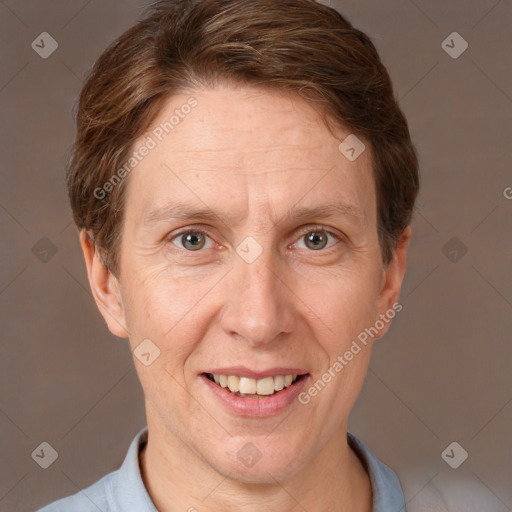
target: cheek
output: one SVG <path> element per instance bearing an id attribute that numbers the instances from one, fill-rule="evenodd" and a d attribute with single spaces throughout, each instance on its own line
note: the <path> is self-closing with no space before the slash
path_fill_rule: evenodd
<path id="1" fill-rule="evenodd" d="M 132 335 L 137 336 L 154 337 L 161 340 L 172 337 L 174 331 L 178 329 L 181 322 L 191 312 L 201 299 L 201 284 L 182 279 L 178 276 L 170 276 L 169 267 L 150 270 L 134 271 L 130 280 L 129 285 L 125 287 L 125 295 L 124 300 L 128 327 Z"/>
<path id="2" fill-rule="evenodd" d="M 341 410 L 350 410 L 358 396 L 366 375 L 371 355 L 372 339 L 368 338 L 362 342 L 359 336 L 374 324 L 378 312 L 377 305 L 379 286 L 379 273 L 360 270 L 347 275 L 336 284 L 331 284 L 328 289 L 329 297 L 326 301 L 326 315 L 334 333 L 329 338 L 324 347 L 329 356 L 329 361 L 323 375 L 323 380 L 328 381 L 331 387 L 332 399 Z"/>
<path id="3" fill-rule="evenodd" d="M 149 340 L 158 348 L 154 349 L 158 356 L 150 366 L 145 366 L 135 359 L 135 363 L 139 377 L 147 395 L 158 402 L 163 398 L 156 398 L 165 390 L 164 394 L 173 388 L 177 399 L 181 387 L 172 378 L 176 378 L 178 382 L 184 382 L 188 358 L 196 349 L 204 335 L 204 321 L 205 313 L 200 301 L 204 293 L 199 282 L 196 287 L 188 280 L 170 278 L 167 271 L 155 271 L 142 276 L 133 271 L 129 286 L 124 287 L 125 316 L 130 335 L 130 344 L 136 358 L 137 349 L 144 340 Z"/>
<path id="4" fill-rule="evenodd" d="M 346 343 L 374 322 L 377 314 L 379 285 L 379 278 L 376 272 L 364 270 L 360 264 L 356 269 L 346 269 L 333 274 L 327 279 L 322 279 L 316 288 L 309 287 L 301 292 L 312 311 L 316 313 L 317 318 L 316 323 L 322 325 L 326 335 L 326 341 L 330 346 L 328 352 L 332 353 L 344 349 Z"/>
<path id="5" fill-rule="evenodd" d="M 147 399 L 159 410 L 165 410 L 170 403 L 181 403 L 185 401 L 182 393 L 187 360 L 197 346 L 204 334 L 198 327 L 197 314 L 201 313 L 198 304 L 203 293 L 188 281 L 170 276 L 168 271 L 163 268 L 149 272 L 139 273 L 133 270 L 130 281 L 124 286 L 123 299 L 127 324 L 130 331 L 130 344 L 134 353 L 136 369 Z M 149 351 L 158 354 L 150 365 L 145 365 L 142 359 L 137 360 L 137 353 L 142 351 L 138 347 L 147 346 L 140 343 L 147 343 L 150 339 Z"/>

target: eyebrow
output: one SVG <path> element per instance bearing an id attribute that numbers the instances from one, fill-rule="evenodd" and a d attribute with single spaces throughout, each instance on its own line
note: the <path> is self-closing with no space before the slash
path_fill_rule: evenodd
<path id="1" fill-rule="evenodd" d="M 173 220 L 217 220 L 226 223 L 227 219 L 226 215 L 220 211 L 214 208 L 204 207 L 199 207 L 180 202 L 176 203 L 168 204 L 151 211 L 144 216 L 144 225 L 150 225 Z M 364 224 L 364 216 L 359 209 L 352 205 L 340 203 L 334 203 L 332 204 L 320 205 L 313 207 L 299 207 L 293 208 L 281 219 L 274 223 L 280 223 L 284 220 L 289 221 L 294 220 L 301 221 L 313 218 L 328 218 L 339 217 L 346 218 L 359 224 Z"/>

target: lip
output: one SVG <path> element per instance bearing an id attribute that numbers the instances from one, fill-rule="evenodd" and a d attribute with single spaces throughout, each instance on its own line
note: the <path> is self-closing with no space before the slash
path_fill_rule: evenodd
<path id="1" fill-rule="evenodd" d="M 268 417 L 277 415 L 291 407 L 296 398 L 304 387 L 309 379 L 310 375 L 303 372 L 303 376 L 288 387 L 278 392 L 273 395 L 259 398 L 245 398 L 236 396 L 227 389 L 211 381 L 204 373 L 200 375 L 202 381 L 213 396 L 219 401 L 222 406 L 230 412 L 242 417 Z M 252 378 L 256 375 L 270 376 L 270 373 L 266 373 L 250 371 L 240 373 L 240 371 L 234 373 L 234 368 L 230 368 L 228 375 L 233 375 L 246 376 Z M 273 375 L 284 375 L 278 372 Z M 229 369 L 222 369 L 223 372 Z M 285 376 L 290 373 L 284 373 Z M 286 369 L 287 372 L 291 369 Z"/>
<path id="2" fill-rule="evenodd" d="M 234 376 L 252 378 L 258 380 L 266 377 L 270 377 L 290 375 L 304 375 L 309 372 L 303 368 L 275 367 L 260 371 L 255 371 L 246 367 L 240 366 L 234 366 L 232 367 L 216 368 L 207 370 L 203 373 L 220 374 L 218 375 Z"/>

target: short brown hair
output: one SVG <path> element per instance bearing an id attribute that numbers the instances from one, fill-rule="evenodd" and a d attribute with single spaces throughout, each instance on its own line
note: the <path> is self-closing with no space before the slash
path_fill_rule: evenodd
<path id="1" fill-rule="evenodd" d="M 164 0 L 153 4 L 145 17 L 108 47 L 96 62 L 81 92 L 77 116 L 77 134 L 67 169 L 68 190 L 76 226 L 87 231 L 95 242 L 105 263 L 114 274 L 118 273 L 118 250 L 122 229 L 126 178 L 113 188 L 107 198 L 98 198 L 96 190 L 111 179 L 115 172 L 123 166 L 135 141 L 151 124 L 163 102 L 179 92 L 226 82 L 294 92 L 313 104 L 329 126 L 329 119 L 341 123 L 370 144 L 377 197 L 378 235 L 384 264 L 391 262 L 398 238 L 410 222 L 419 186 L 418 163 L 405 118 L 396 101 L 388 74 L 368 36 L 356 29 L 335 10 L 312 0 Z"/>

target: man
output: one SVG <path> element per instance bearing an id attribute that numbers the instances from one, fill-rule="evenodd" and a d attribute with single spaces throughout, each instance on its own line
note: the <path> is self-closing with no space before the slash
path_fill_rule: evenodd
<path id="1" fill-rule="evenodd" d="M 111 333 L 129 340 L 145 396 L 147 425 L 134 439 L 122 467 L 81 492 L 45 507 L 42 512 L 73 511 L 293 511 L 397 512 L 406 508 L 396 473 L 379 461 L 365 444 L 347 431 L 348 416 L 364 381 L 374 340 L 384 335 L 397 311 L 411 230 L 409 225 L 418 189 L 417 160 L 405 120 L 395 100 L 389 78 L 371 41 L 333 9 L 309 0 L 169 0 L 156 3 L 144 19 L 120 37 L 98 60 L 81 93 L 77 122 L 78 131 L 68 171 L 69 192 L 93 294 Z"/>

